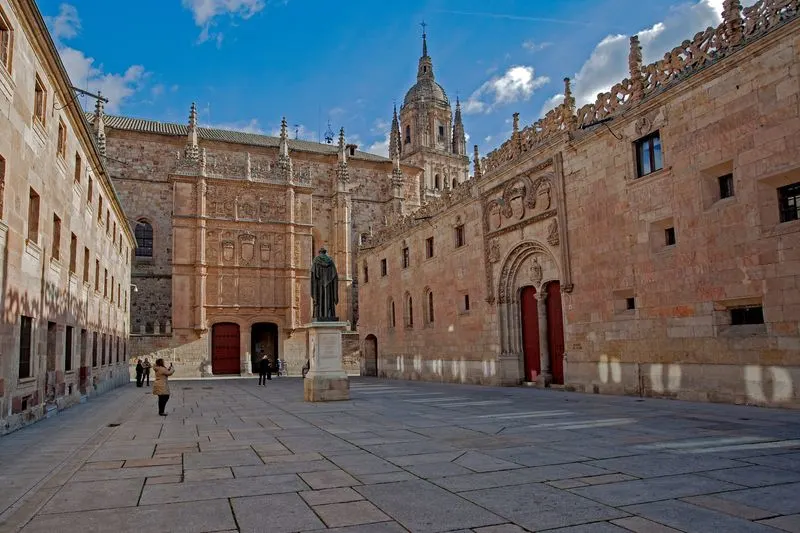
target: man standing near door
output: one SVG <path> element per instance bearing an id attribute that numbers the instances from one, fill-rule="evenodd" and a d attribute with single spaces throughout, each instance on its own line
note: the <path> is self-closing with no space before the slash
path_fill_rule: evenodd
<path id="1" fill-rule="evenodd" d="M 271 379 L 270 370 L 270 362 L 266 354 L 262 353 L 261 357 L 259 361 L 259 385 L 266 385 L 266 380 Z"/>

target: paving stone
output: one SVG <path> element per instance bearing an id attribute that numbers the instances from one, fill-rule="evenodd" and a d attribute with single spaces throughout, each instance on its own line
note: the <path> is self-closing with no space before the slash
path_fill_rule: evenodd
<path id="1" fill-rule="evenodd" d="M 764 466 L 769 466 L 775 468 L 800 472 L 800 452 L 791 452 L 793 453 L 780 454 L 755 457 L 748 457 L 742 461 L 744 461 Z"/>
<path id="2" fill-rule="evenodd" d="M 718 497 L 761 509 L 784 515 L 795 514 L 800 513 L 800 483 L 787 484 L 741 490 L 717 495 Z"/>
<path id="3" fill-rule="evenodd" d="M 115 461 L 102 461 L 87 463 L 82 467 L 82 470 L 90 470 L 111 469 L 122 468 L 125 462 L 126 461 L 120 460 Z"/>
<path id="4" fill-rule="evenodd" d="M 709 495 L 681 498 L 681 500 L 701 507 L 718 511 L 747 520 L 753 521 L 774 516 L 775 513 L 756 508 L 736 502 Z"/>
<path id="5" fill-rule="evenodd" d="M 317 461 L 296 461 L 264 465 L 244 466 L 232 467 L 234 476 L 238 478 L 295 473 L 303 473 L 338 470 L 337 466 L 326 460 L 321 460 Z"/>
<path id="6" fill-rule="evenodd" d="M 504 471 L 472 474 L 434 479 L 430 480 L 442 487 L 454 492 L 500 487 L 510 485 L 516 485 L 581 477 L 604 474 L 605 470 L 579 463 L 573 464 L 543 466 Z"/>
<path id="7" fill-rule="evenodd" d="M 774 529 L 752 522 L 676 500 L 668 500 L 636 505 L 623 508 L 623 510 L 636 514 L 687 533 L 705 533 L 714 532 L 737 533 L 775 533 Z"/>
<path id="8" fill-rule="evenodd" d="M 64 485 L 45 506 L 41 513 L 59 513 L 136 506 L 144 483 L 144 479 L 124 479 L 120 480 L 78 482 L 71 482 Z"/>
<path id="9" fill-rule="evenodd" d="M 308 462 L 326 459 L 320 454 L 315 452 L 307 453 L 293 454 L 291 452 L 285 455 L 271 455 L 266 457 L 262 457 L 264 464 L 270 465 L 271 464 L 275 464 L 299 461 L 303 461 Z M 254 448 L 258 448 L 255 445 Z"/>
<path id="10" fill-rule="evenodd" d="M 140 444 L 138 445 L 114 446 L 103 446 L 92 455 L 87 462 L 104 462 L 121 460 L 142 459 L 147 459 L 152 457 L 156 445 Z"/>
<path id="11" fill-rule="evenodd" d="M 587 484 L 579 479 L 566 479 L 562 480 L 559 480 L 548 482 L 546 484 L 559 489 L 568 489 L 580 487 L 587 486 Z"/>
<path id="12" fill-rule="evenodd" d="M 359 485 L 360 482 L 342 470 L 332 470 L 330 471 L 299 473 L 300 477 L 313 489 L 320 489 L 341 487 Z"/>
<path id="13" fill-rule="evenodd" d="M 369 484 L 388 483 L 402 481 L 416 480 L 418 478 L 409 472 L 403 471 L 396 472 L 373 474 L 356 475 L 354 477 L 364 484 Z"/>
<path id="14" fill-rule="evenodd" d="M 216 468 L 196 469 L 184 470 L 184 479 L 188 482 L 208 480 L 227 479 L 231 479 L 234 477 L 230 467 L 220 467 Z"/>
<path id="15" fill-rule="evenodd" d="M 264 464 L 260 457 L 250 448 L 243 450 L 214 451 L 184 454 L 184 460 L 183 464 L 185 469 L 190 469 L 239 466 L 244 465 L 262 465 Z"/>
<path id="16" fill-rule="evenodd" d="M 592 476 L 588 477 L 580 478 L 576 481 L 580 481 L 588 485 L 597 485 L 610 483 L 614 483 L 623 481 L 627 481 L 637 479 L 632 476 L 630 476 L 623 474 L 605 474 L 607 475 Z"/>
<path id="17" fill-rule="evenodd" d="M 64 530 L 65 524 L 74 524 L 81 533 L 105 533 L 112 531 L 119 533 L 137 532 L 156 533 L 195 533 L 203 531 L 237 530 L 228 500 L 212 500 L 212 501 L 166 504 L 74 512 L 38 516 L 22 529 L 22 533 L 50 533 Z"/>
<path id="18" fill-rule="evenodd" d="M 477 528 L 473 530 L 476 533 L 525 533 L 524 529 L 516 525 L 512 524 L 500 524 L 502 525 L 489 526 Z"/>
<path id="19" fill-rule="evenodd" d="M 405 527 L 413 531 L 422 533 L 484 526 L 504 523 L 508 521 L 427 482 L 421 480 L 394 483 L 360 486 L 356 490 L 385 513 Z"/>
<path id="20" fill-rule="evenodd" d="M 318 529 L 324 526 L 312 509 L 296 494 L 275 494 L 277 495 L 236 498 L 232 499 L 231 504 L 241 533 L 251 532 L 260 533 L 267 531 L 271 533 L 286 533 Z"/>
<path id="21" fill-rule="evenodd" d="M 760 524 L 766 525 L 784 531 L 791 533 L 800 533 L 800 514 L 796 514 L 794 515 L 788 515 L 759 521 Z"/>
<path id="22" fill-rule="evenodd" d="M 324 489 L 300 492 L 299 495 L 305 500 L 308 505 L 313 506 L 337 503 L 342 503 L 356 501 L 363 499 L 361 495 L 348 486 L 342 488 Z"/>
<path id="23" fill-rule="evenodd" d="M 132 468 L 145 467 L 169 465 L 182 465 L 181 454 L 173 455 L 169 454 L 165 454 L 159 457 L 155 457 L 148 459 L 134 459 L 126 460 L 123 468 Z"/>
<path id="24" fill-rule="evenodd" d="M 165 484 L 172 483 L 180 483 L 183 481 L 183 477 L 180 475 L 172 475 L 170 476 L 166 476 L 148 477 L 146 481 L 147 485 Z"/>
<path id="25" fill-rule="evenodd" d="M 571 453 L 551 450 L 547 448 L 526 446 L 524 447 L 519 447 L 489 450 L 484 451 L 486 454 L 524 466 L 540 466 L 578 462 L 592 459 L 592 457 L 579 455 Z"/>
<path id="26" fill-rule="evenodd" d="M 717 480 L 713 480 L 699 475 L 687 474 L 620 482 L 572 489 L 573 493 L 611 506 L 621 506 L 709 493 L 733 490 L 740 488 L 740 486 Z"/>
<path id="27" fill-rule="evenodd" d="M 543 484 L 527 484 L 466 492 L 459 494 L 464 498 L 527 529 L 532 530 L 550 529 L 624 517 L 627 513 Z"/>
<path id="28" fill-rule="evenodd" d="M 449 452 L 455 451 L 453 447 L 447 444 L 429 440 L 411 441 L 410 442 L 369 446 L 363 446 L 366 450 L 374 454 L 387 459 L 396 464 L 400 464 L 395 459 L 405 456 Z M 464 452 L 456 452 L 456 457 L 462 453 Z"/>
<path id="29" fill-rule="evenodd" d="M 387 460 L 388 461 L 402 467 L 430 463 L 449 462 L 453 461 L 463 454 L 463 452 L 457 451 L 450 451 L 452 452 L 429 453 L 388 457 Z"/>
<path id="30" fill-rule="evenodd" d="M 762 466 L 745 466 L 745 467 L 705 472 L 702 475 L 748 487 L 757 487 L 782 484 L 800 481 L 800 471 L 785 470 Z"/>
<path id="31" fill-rule="evenodd" d="M 331 458 L 332 462 L 352 475 L 385 473 L 398 471 L 401 469 L 393 464 L 371 454 L 363 453 L 339 455 Z"/>
<path id="32" fill-rule="evenodd" d="M 634 516 L 610 521 L 613 524 L 618 525 L 628 530 L 638 533 L 682 533 L 677 530 L 664 525 L 656 523 L 641 517 Z"/>
<path id="33" fill-rule="evenodd" d="M 142 478 L 158 476 L 181 475 L 182 469 L 180 465 L 170 465 L 166 466 L 134 468 L 130 468 L 95 470 L 79 470 L 69 481 L 97 481 L 119 479 L 127 479 Z"/>
<path id="34" fill-rule="evenodd" d="M 308 490 L 308 486 L 294 474 L 286 475 L 231 479 L 185 482 L 178 485 L 166 485 L 146 486 L 141 496 L 141 504 L 153 504 L 161 502 L 168 503 L 175 502 L 209 500 L 221 498 L 231 498 L 260 495 L 276 494 Z"/>
<path id="35" fill-rule="evenodd" d="M 367 501 L 355 501 L 357 502 L 335 503 L 315 506 L 314 510 L 317 514 L 325 523 L 329 527 L 337 527 L 350 526 L 378 522 L 390 521 L 390 518 L 371 503 Z"/>
<path id="36" fill-rule="evenodd" d="M 641 478 L 673 475 L 739 467 L 744 466 L 743 463 L 737 461 L 706 456 L 692 455 L 654 454 L 592 461 L 587 464 L 615 472 L 619 472 Z"/>
<path id="37" fill-rule="evenodd" d="M 407 530 L 395 522 L 383 522 L 379 523 L 368 524 L 331 529 L 317 530 L 308 533 L 407 533 Z"/>
<path id="38" fill-rule="evenodd" d="M 455 463 L 468 468 L 473 471 L 478 472 L 488 472 L 506 470 L 520 468 L 520 465 L 477 452 L 470 451 L 458 458 Z"/>
<path id="39" fill-rule="evenodd" d="M 563 528 L 547 530 L 552 533 L 630 533 L 629 530 L 619 527 L 608 522 L 596 522 L 577 526 L 572 526 Z"/>
<path id="40" fill-rule="evenodd" d="M 438 478 L 459 475 L 471 474 L 473 471 L 465 467 L 455 463 L 449 462 L 443 463 L 425 463 L 413 466 L 407 466 L 406 470 L 417 476 L 425 479 Z"/>

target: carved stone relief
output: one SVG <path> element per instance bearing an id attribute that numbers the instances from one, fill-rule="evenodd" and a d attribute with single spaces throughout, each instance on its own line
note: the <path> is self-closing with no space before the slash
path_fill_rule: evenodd
<path id="1" fill-rule="evenodd" d="M 558 246 L 560 243 L 558 222 L 557 218 L 553 218 L 548 228 L 548 232 L 547 241 L 551 246 Z"/>
<path id="2" fill-rule="evenodd" d="M 255 251 L 255 241 L 256 239 L 254 235 L 247 233 L 239 234 L 240 249 L 242 265 L 250 265 L 254 259 Z"/>

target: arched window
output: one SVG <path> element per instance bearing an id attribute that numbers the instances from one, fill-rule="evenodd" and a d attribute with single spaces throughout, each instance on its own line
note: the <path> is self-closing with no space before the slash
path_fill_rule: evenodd
<path id="1" fill-rule="evenodd" d="M 433 294 L 430 289 L 425 289 L 425 307 L 424 320 L 426 325 L 432 325 L 434 321 L 434 303 Z"/>
<path id="2" fill-rule="evenodd" d="M 135 254 L 136 257 L 153 257 L 153 230 L 151 224 L 144 220 L 140 220 L 136 224 L 134 233 L 137 243 Z"/>
<path id="3" fill-rule="evenodd" d="M 434 187 L 436 190 L 440 190 L 441 186 L 441 178 L 439 174 L 436 174 L 434 180 Z"/>
<path id="4" fill-rule="evenodd" d="M 457 187 L 458 183 L 459 182 L 455 179 L 453 179 L 452 182 L 452 188 L 455 189 Z"/>
<path id="5" fill-rule="evenodd" d="M 413 327 L 413 303 L 412 298 L 410 294 L 406 293 L 405 298 L 405 311 L 404 316 L 405 322 L 405 326 L 409 328 Z"/>
<path id="6" fill-rule="evenodd" d="M 411 130 L 410 126 L 406 126 L 405 131 L 405 143 L 407 144 L 411 142 Z"/>

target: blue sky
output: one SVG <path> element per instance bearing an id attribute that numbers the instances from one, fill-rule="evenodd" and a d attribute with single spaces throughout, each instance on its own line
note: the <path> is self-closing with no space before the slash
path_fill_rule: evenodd
<path id="1" fill-rule="evenodd" d="M 101 2 L 94 0 L 38 1 L 75 86 L 102 91 L 111 99 L 107 112 L 173 122 L 186 122 L 191 102 L 197 101 L 201 125 L 275 134 L 283 115 L 301 138 L 316 141 L 330 121 L 334 131 L 344 126 L 348 137 L 363 149 L 385 154 L 393 101 L 400 103 L 414 81 L 421 48 L 421 21 L 425 20 L 436 77 L 453 101 L 459 95 L 465 110 L 468 145 L 479 144 L 482 155 L 496 147 L 510 134 L 511 113 L 519 111 L 524 126 L 537 119 L 558 100 L 565 76 L 572 77 L 579 106 L 627 75 L 628 35 L 640 33 L 646 61 L 652 61 L 698 31 L 718 23 L 723 0 L 492 0 L 432 0 L 323 2 L 316 0 L 149 0 Z M 88 110 L 94 102 L 82 101 Z"/>

